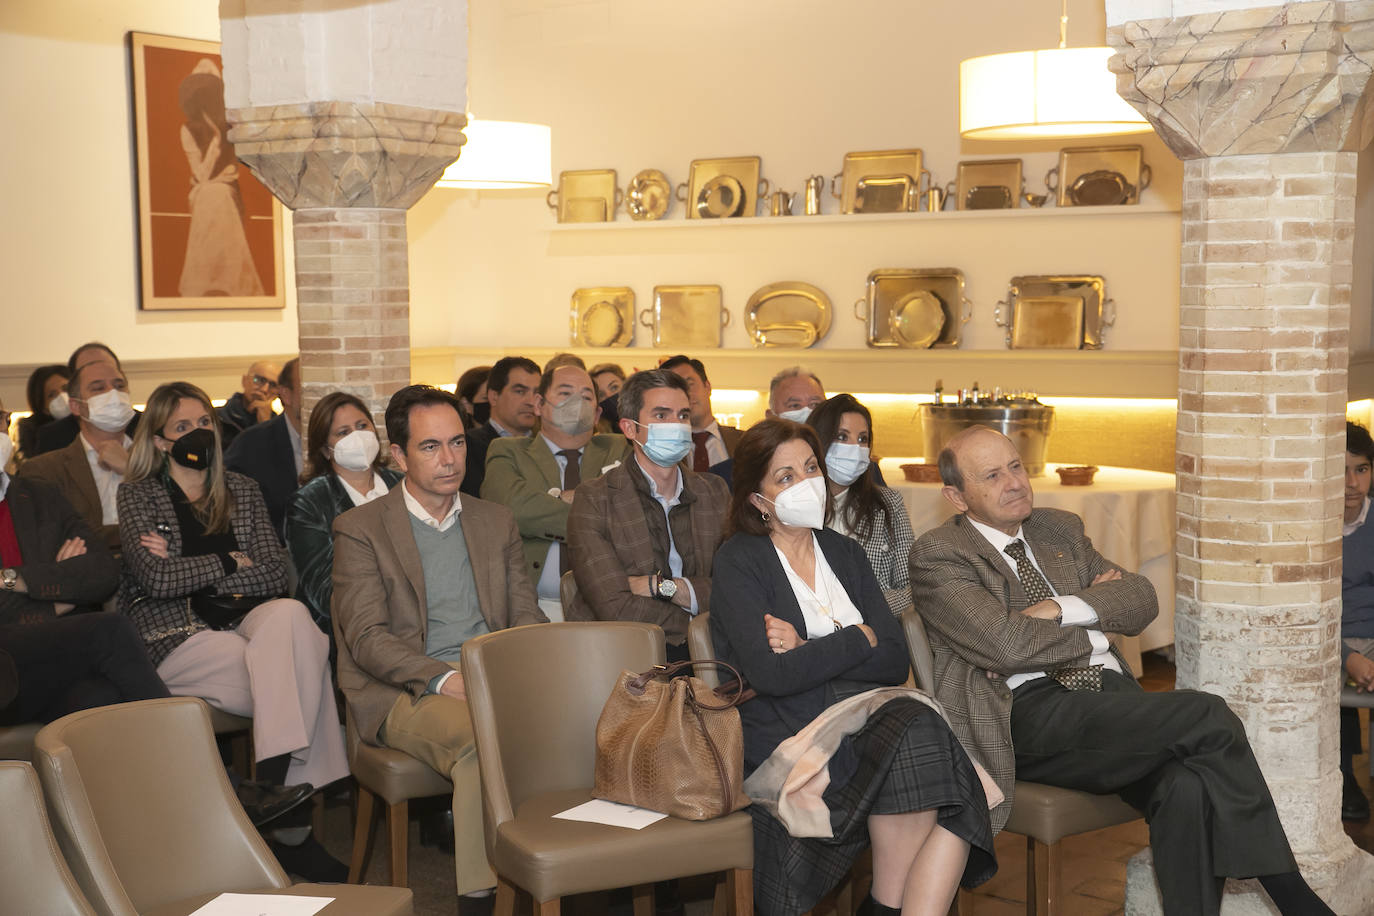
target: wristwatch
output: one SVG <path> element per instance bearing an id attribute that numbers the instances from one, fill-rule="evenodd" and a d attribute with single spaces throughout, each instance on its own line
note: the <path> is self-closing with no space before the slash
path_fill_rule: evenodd
<path id="1" fill-rule="evenodd" d="M 3 584 L 4 589 L 12 591 L 16 586 L 19 576 L 17 570 L 13 568 L 4 568 L 0 573 L 0 584 Z"/>
<path id="2" fill-rule="evenodd" d="M 677 592 L 678 588 L 673 578 L 663 578 L 656 574 L 655 597 L 660 600 L 667 601 L 671 601 Z"/>

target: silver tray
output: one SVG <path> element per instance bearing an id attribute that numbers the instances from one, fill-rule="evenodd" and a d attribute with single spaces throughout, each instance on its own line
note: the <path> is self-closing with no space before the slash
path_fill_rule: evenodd
<path id="1" fill-rule="evenodd" d="M 692 160 L 690 165 L 689 180 L 678 185 L 676 192 L 677 199 L 687 204 L 688 219 L 747 217 L 756 216 L 758 201 L 768 196 L 769 182 L 760 177 L 761 167 L 760 156 Z M 727 207 L 724 202 L 727 195 L 731 197 Z"/>
<path id="2" fill-rule="evenodd" d="M 630 287 L 597 287 L 576 289 L 571 297 L 570 318 L 570 344 L 577 347 L 628 347 L 633 340 L 635 295 Z"/>
<path id="3" fill-rule="evenodd" d="M 1149 186 L 1152 176 L 1151 168 L 1143 162 L 1143 147 L 1138 145 L 1071 148 L 1060 150 L 1058 165 L 1046 174 L 1046 188 L 1056 195 L 1057 207 L 1138 204 L 1140 192 Z"/>
<path id="4" fill-rule="evenodd" d="M 956 194 L 956 209 L 961 210 L 1014 208 L 1019 206 L 1022 183 L 1022 159 L 1006 159 L 1002 160 L 981 160 L 960 162 L 957 167 Z"/>
<path id="5" fill-rule="evenodd" d="M 998 302 L 994 314 L 995 324 L 1006 329 L 1006 346 L 1015 349 L 1102 349 L 1105 329 L 1115 321 L 1115 303 L 1105 296 L 1105 280 L 1099 275 L 1035 275 L 1012 277 L 1007 300 Z"/>
<path id="6" fill-rule="evenodd" d="M 646 169 L 637 173 L 632 179 L 625 193 L 625 208 L 633 220 L 656 220 L 664 216 L 670 207 L 673 196 L 673 189 L 665 174 L 658 169 Z"/>
<path id="7" fill-rule="evenodd" d="M 654 305 L 640 313 L 640 323 L 653 331 L 653 346 L 688 351 L 699 348 L 718 348 L 721 344 L 721 329 L 729 323 L 730 315 L 722 306 L 721 287 L 716 285 L 675 285 L 654 287 Z"/>
<path id="8" fill-rule="evenodd" d="M 867 282 L 867 296 L 855 302 L 855 317 L 868 323 L 867 346 L 875 348 L 901 347 L 910 348 L 953 348 L 959 346 L 962 326 L 971 318 L 971 303 L 964 295 L 964 275 L 956 268 L 931 269 L 879 269 L 870 273 Z M 932 339 L 929 333 L 929 324 L 934 317 L 929 304 L 929 297 L 934 297 L 942 314 L 938 332 Z"/>
<path id="9" fill-rule="evenodd" d="M 909 149 L 851 152 L 845 155 L 841 171 L 831 178 L 831 192 L 841 203 L 840 213 L 847 214 L 862 212 L 894 212 L 890 210 L 879 210 L 871 206 L 859 209 L 859 182 L 890 180 L 898 176 L 906 176 L 915 187 L 907 193 L 907 209 L 915 209 L 915 200 L 919 195 L 922 175 L 930 176 L 922 165 L 923 150 L 916 148 Z"/>
<path id="10" fill-rule="evenodd" d="M 603 222 L 613 220 L 621 199 L 621 191 L 617 184 L 616 172 L 612 169 L 594 170 L 567 170 L 560 172 L 558 188 L 550 190 L 546 196 L 546 204 L 554 210 L 560 223 Z"/>
<path id="11" fill-rule="evenodd" d="M 798 281 L 784 281 L 766 285 L 755 292 L 747 302 L 744 312 L 745 327 L 755 347 L 781 347 L 804 348 L 812 346 L 826 335 L 830 327 L 832 307 L 829 297 L 820 289 L 810 284 Z"/>

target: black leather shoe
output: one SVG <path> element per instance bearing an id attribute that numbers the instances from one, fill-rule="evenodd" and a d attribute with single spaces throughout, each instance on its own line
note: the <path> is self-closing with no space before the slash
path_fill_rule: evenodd
<path id="1" fill-rule="evenodd" d="M 345 883 L 348 877 L 348 866 L 331 856 L 312 834 L 302 844 L 291 846 L 269 840 L 269 848 L 284 870 L 311 883 Z"/>
<path id="2" fill-rule="evenodd" d="M 1351 821 L 1361 821 L 1368 820 L 1371 815 L 1370 802 L 1352 774 L 1344 774 L 1342 804 L 1341 812 L 1342 820 Z"/>
<path id="3" fill-rule="evenodd" d="M 495 894 L 491 893 L 480 896 L 462 895 L 458 897 L 458 916 L 492 916 L 494 910 Z"/>
<path id="4" fill-rule="evenodd" d="M 454 824 L 452 810 L 447 809 L 429 812 L 419 819 L 421 845 L 436 847 L 447 855 L 453 856 L 455 851 Z"/>
<path id="5" fill-rule="evenodd" d="M 273 785 L 251 780 L 242 780 L 236 790 L 239 799 L 254 826 L 261 827 L 300 805 L 310 798 L 314 790 L 312 785 L 308 783 L 285 786 Z"/>

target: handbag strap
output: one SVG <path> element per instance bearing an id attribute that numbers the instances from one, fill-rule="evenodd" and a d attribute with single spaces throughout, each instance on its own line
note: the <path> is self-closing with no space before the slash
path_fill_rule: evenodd
<path id="1" fill-rule="evenodd" d="M 741 673 L 729 663 L 717 659 L 689 660 L 657 666 L 634 677 L 627 684 L 627 688 L 633 695 L 642 695 L 646 684 L 655 677 L 672 678 L 680 672 L 698 665 L 712 666 L 725 669 L 735 676 L 733 693 L 728 692 L 729 684 L 716 689 L 715 695 L 726 701 L 723 705 L 713 705 L 702 703 L 692 694 L 692 703 L 703 709 L 718 711 L 734 707 L 752 698 L 755 694 L 753 690 L 746 687 Z"/>
<path id="2" fill-rule="evenodd" d="M 726 812 L 731 811 L 733 798 L 730 788 L 728 771 L 721 753 L 708 729 L 702 714 L 702 708 L 719 710 L 730 708 L 729 706 L 721 707 L 702 706 L 697 700 L 692 685 L 687 682 L 685 691 L 688 704 L 695 716 L 702 736 L 710 750 L 715 764 L 721 792 L 720 799 L 722 810 Z"/>

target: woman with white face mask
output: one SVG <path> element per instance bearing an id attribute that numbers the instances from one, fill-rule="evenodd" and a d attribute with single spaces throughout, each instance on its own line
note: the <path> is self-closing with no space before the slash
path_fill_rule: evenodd
<path id="1" fill-rule="evenodd" d="M 793 748 L 778 748 L 840 702 L 882 686 L 903 685 L 908 673 L 907 646 L 859 543 L 825 527 L 832 509 L 819 439 L 811 428 L 783 419 L 768 419 L 749 429 L 736 446 L 730 516 L 714 564 L 710 626 L 716 655 L 735 666 L 758 695 L 739 707 L 747 777 L 779 753 L 762 772 L 766 780 Z M 778 916 L 809 910 L 847 874 L 858 854 L 872 845 L 874 874 L 871 894 L 859 907 L 860 916 L 946 913 L 960 883 L 974 887 L 996 872 L 987 800 L 974 767 L 939 712 L 907 695 L 872 708 L 863 727 L 843 738 L 828 758 L 828 786 L 820 795 L 832 836 L 796 835 L 761 803 L 749 807 L 754 820 L 755 897 L 760 916 Z"/>
<path id="2" fill-rule="evenodd" d="M 913 606 L 909 580 L 908 556 L 914 541 L 913 528 L 900 495 L 875 481 L 872 465 L 872 419 L 868 409 L 848 393 L 831 398 L 815 408 L 806 424 L 815 429 L 825 456 L 829 491 L 835 507 L 828 528 L 857 540 L 863 548 L 893 614 L 898 617 Z"/>
<path id="3" fill-rule="evenodd" d="M 18 459 L 22 461 L 37 454 L 37 442 L 39 429 L 54 421 L 63 419 L 71 414 L 65 389 L 68 379 L 68 372 L 64 364 L 38 366 L 29 376 L 26 391 L 30 415 L 18 421 Z"/>
<path id="4" fill-rule="evenodd" d="M 334 636 L 331 619 L 333 547 L 332 528 L 335 518 L 343 512 L 381 497 L 402 479 L 402 474 L 388 466 L 372 419 L 363 401 L 345 392 L 333 392 L 323 397 L 311 411 L 306 436 L 306 456 L 301 488 L 293 495 L 285 520 L 286 544 L 299 578 L 295 597 L 306 605 L 317 625 L 329 636 L 332 658 Z"/>

